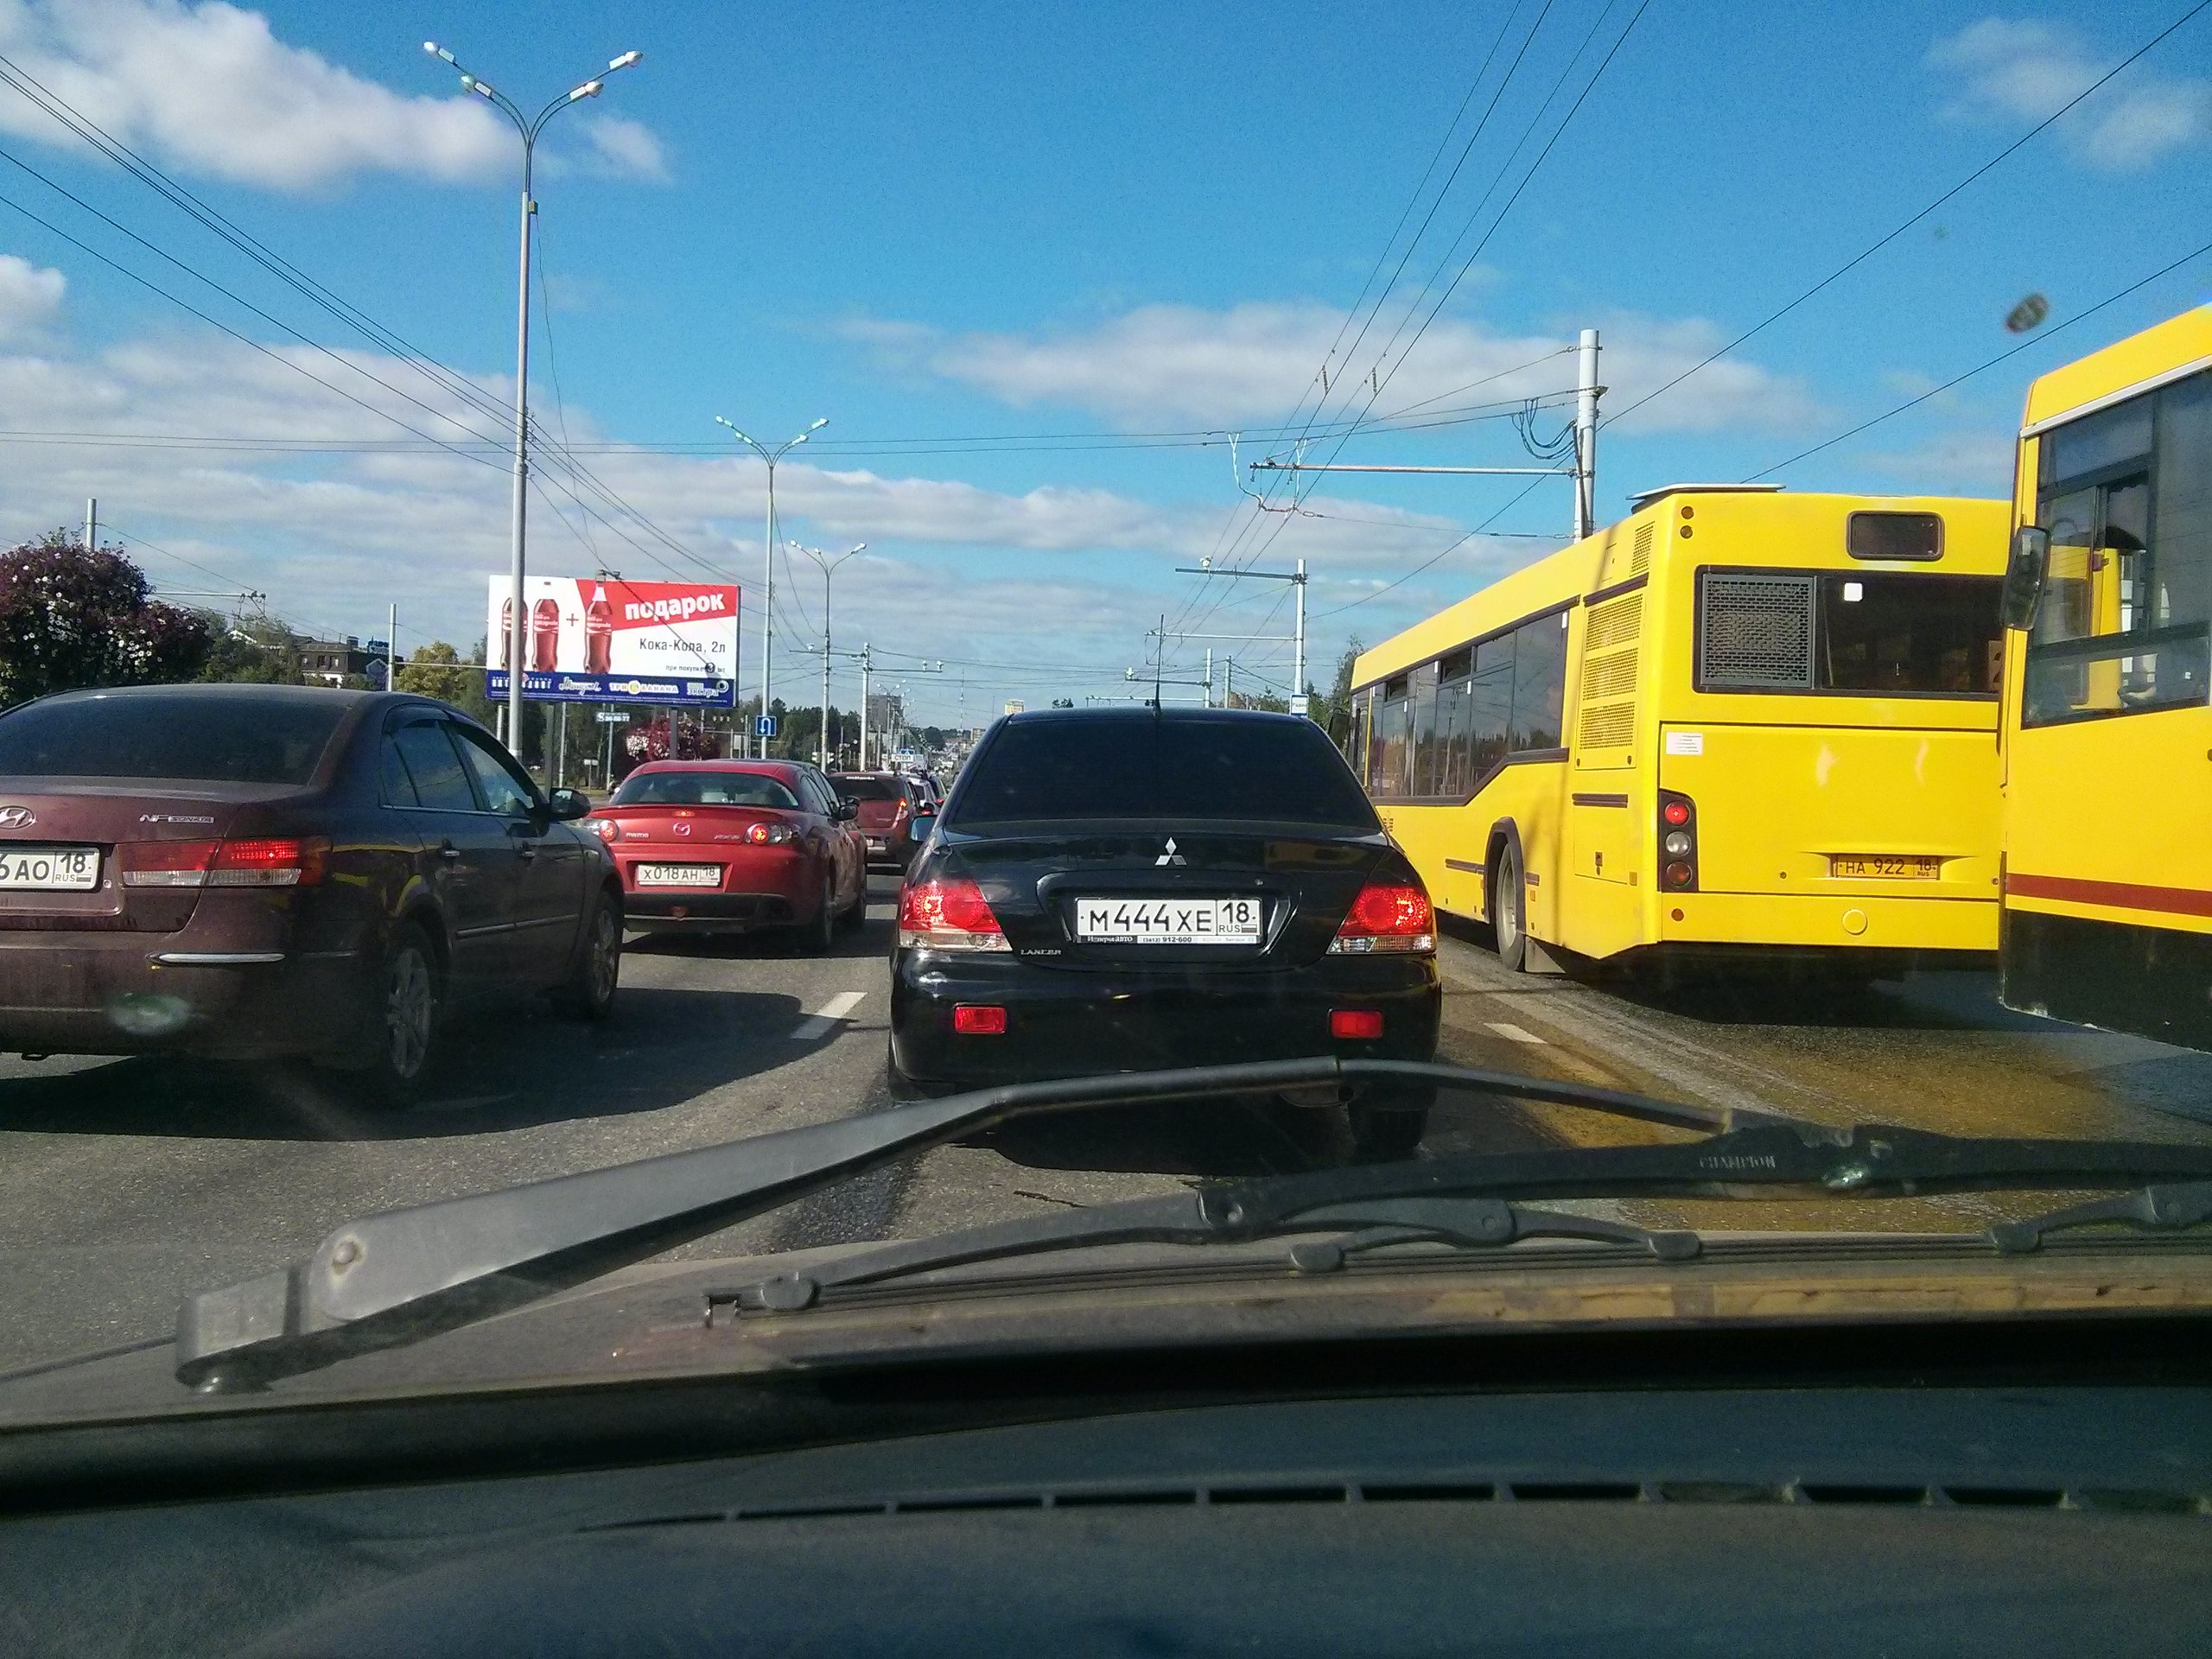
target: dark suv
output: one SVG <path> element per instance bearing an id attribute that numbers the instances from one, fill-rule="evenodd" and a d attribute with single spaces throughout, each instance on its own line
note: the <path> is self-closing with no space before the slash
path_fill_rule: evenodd
<path id="1" fill-rule="evenodd" d="M 1121 1071 L 1320 1055 L 1429 1061 L 1436 1051 L 1441 1002 L 1430 904 L 1419 876 L 1387 836 L 1354 775 L 1320 729 L 1306 718 L 1245 712 L 1132 709 L 1021 713 L 997 722 L 954 785 L 930 844 L 906 875 L 893 960 L 891 1056 L 897 1078 L 922 1091 Z M 1368 1156 L 1405 1155 L 1422 1135 L 1430 1096 L 1414 1089 L 1351 1102 L 1355 1141 Z"/>
<path id="2" fill-rule="evenodd" d="M 905 871 L 926 834 L 935 807 L 921 781 L 901 772 L 830 773 L 830 783 L 842 797 L 855 803 L 858 810 L 855 826 L 864 836 L 868 865 Z"/>

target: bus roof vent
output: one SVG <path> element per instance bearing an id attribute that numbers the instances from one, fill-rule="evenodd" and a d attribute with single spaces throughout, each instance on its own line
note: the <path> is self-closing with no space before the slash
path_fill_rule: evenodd
<path id="1" fill-rule="evenodd" d="M 1701 576 L 1698 684 L 1701 690 L 1809 688 L 1813 684 L 1814 577 L 1791 575 L 1751 575 L 1706 572 Z"/>
<path id="2" fill-rule="evenodd" d="M 1632 511 L 1639 511 L 1652 503 L 1677 493 L 1770 493 L 1778 492 L 1784 486 L 1775 483 L 1681 482 L 1630 494 L 1629 498 Z"/>

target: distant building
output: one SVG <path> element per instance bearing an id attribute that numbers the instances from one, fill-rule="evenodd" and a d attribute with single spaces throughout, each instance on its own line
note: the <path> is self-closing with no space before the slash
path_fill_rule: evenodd
<path id="1" fill-rule="evenodd" d="M 302 679 L 310 683 L 319 682 L 334 686 L 342 685 L 349 677 L 371 678 L 381 684 L 387 642 L 372 639 L 365 641 L 349 635 L 342 640 L 302 639 L 298 644 Z"/>

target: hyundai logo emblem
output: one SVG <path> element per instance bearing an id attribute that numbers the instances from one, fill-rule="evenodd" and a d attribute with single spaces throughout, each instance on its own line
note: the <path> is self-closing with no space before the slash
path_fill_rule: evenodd
<path id="1" fill-rule="evenodd" d="M 34 813 L 28 808 L 16 804 L 0 807 L 0 830 L 22 830 L 34 826 L 37 821 Z"/>

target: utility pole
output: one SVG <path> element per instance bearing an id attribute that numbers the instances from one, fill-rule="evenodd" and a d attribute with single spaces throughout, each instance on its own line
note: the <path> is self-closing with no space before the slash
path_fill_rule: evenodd
<path id="1" fill-rule="evenodd" d="M 1177 573 L 1231 579 L 1283 580 L 1294 583 L 1295 601 L 1294 632 L 1287 642 L 1294 646 L 1293 681 L 1290 711 L 1302 715 L 1309 712 L 1306 693 L 1306 635 L 1307 572 L 1305 560 L 1299 558 L 1291 572 L 1269 572 L 1244 569 L 1214 570 L 1210 559 L 1203 560 L 1198 567 L 1177 567 Z M 1281 637 L 1231 634 L 1205 635 L 1182 632 L 1178 639 L 1211 639 L 1283 642 Z"/>
<path id="2" fill-rule="evenodd" d="M 833 559 L 820 550 L 805 547 L 795 542 L 790 544 L 793 550 L 812 559 L 822 570 L 824 582 L 824 624 L 822 644 L 821 728 L 817 746 L 818 764 L 825 771 L 829 769 L 830 746 L 829 731 L 830 712 L 830 684 L 832 644 L 830 627 L 831 575 L 841 564 L 866 550 L 868 543 L 859 543 Z"/>
<path id="3" fill-rule="evenodd" d="M 388 605 L 388 619 L 386 648 L 386 678 L 385 690 L 391 691 L 397 690 L 396 679 L 399 660 L 397 645 L 397 604 Z"/>
<path id="4" fill-rule="evenodd" d="M 761 458 L 766 467 L 766 500 L 764 534 L 764 573 L 761 630 L 762 648 L 760 715 L 765 717 L 772 712 L 772 677 L 773 599 L 776 524 L 774 487 L 776 466 L 785 454 L 828 423 L 828 417 L 817 418 L 808 428 L 784 443 L 772 448 L 748 436 L 726 418 L 717 416 L 714 419 Z M 769 738 L 764 734 L 759 738 L 760 759 L 767 759 Z"/>
<path id="5" fill-rule="evenodd" d="M 507 645 L 509 686 L 506 740 L 519 759 L 528 620 L 524 602 L 528 423 L 527 386 L 532 219 L 537 211 L 532 189 L 535 143 L 546 124 L 560 111 L 602 92 L 604 77 L 640 62 L 643 54 L 633 49 L 610 60 L 606 70 L 550 102 L 533 118 L 484 80 L 462 69 L 454 54 L 434 41 L 424 41 L 424 51 L 461 72 L 461 88 L 484 99 L 512 122 L 523 141 L 523 162 L 511 534 L 510 601 L 512 608 Z"/>
<path id="6" fill-rule="evenodd" d="M 1599 333 L 1595 328 L 1584 328 L 1580 333 L 1575 447 L 1573 535 L 1577 542 L 1594 533 L 1594 489 L 1598 403 L 1601 389 L 1598 383 Z"/>
<path id="7" fill-rule="evenodd" d="M 860 655 L 861 672 L 861 692 L 857 769 L 865 773 L 868 769 L 868 743 L 869 711 L 871 705 L 872 664 L 871 645 L 864 641 Z"/>
<path id="8" fill-rule="evenodd" d="M 88 553 L 97 550 L 98 516 L 97 499 L 88 498 L 86 505 L 85 531 L 85 547 Z"/>
<path id="9" fill-rule="evenodd" d="M 1294 562 L 1294 662 L 1293 694 L 1290 699 L 1290 712 L 1301 715 L 1307 714 L 1306 656 L 1306 626 L 1307 578 L 1305 560 L 1301 557 Z"/>
<path id="10" fill-rule="evenodd" d="M 1212 706 L 1212 676 L 1213 657 L 1212 647 L 1208 645 L 1205 653 L 1205 706 L 1210 709 Z"/>

